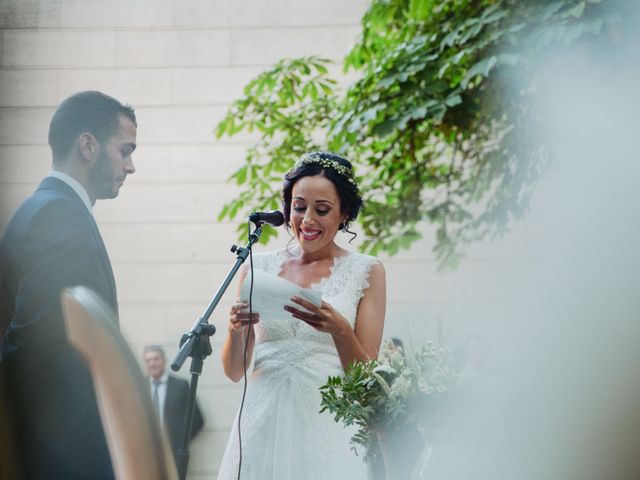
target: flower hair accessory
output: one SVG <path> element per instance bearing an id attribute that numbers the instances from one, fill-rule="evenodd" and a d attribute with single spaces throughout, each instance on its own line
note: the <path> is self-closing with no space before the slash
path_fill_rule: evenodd
<path id="1" fill-rule="evenodd" d="M 357 187 L 356 182 L 353 176 L 351 169 L 335 160 L 327 157 L 318 152 L 313 152 L 304 156 L 295 163 L 294 170 L 304 165 L 319 165 L 325 168 L 329 168 L 341 175 L 350 183 Z"/>

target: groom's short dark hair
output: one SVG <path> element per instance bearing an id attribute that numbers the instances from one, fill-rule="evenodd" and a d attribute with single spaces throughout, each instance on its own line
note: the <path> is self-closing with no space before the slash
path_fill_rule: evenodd
<path id="1" fill-rule="evenodd" d="M 137 126 L 136 117 L 132 106 L 124 104 L 110 96 L 98 91 L 82 91 L 67 98 L 60 104 L 53 116 L 49 126 L 48 141 L 52 151 L 53 163 L 60 163 L 70 152 L 73 144 L 79 135 L 85 132 L 92 133 L 101 144 L 109 139 L 116 131 L 118 127 L 120 114 L 128 118 Z"/>

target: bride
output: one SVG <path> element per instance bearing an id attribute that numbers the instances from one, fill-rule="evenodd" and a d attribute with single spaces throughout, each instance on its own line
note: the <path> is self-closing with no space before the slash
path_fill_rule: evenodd
<path id="1" fill-rule="evenodd" d="M 331 376 L 339 375 L 355 360 L 377 359 L 383 329 L 386 301 L 385 273 L 382 264 L 373 257 L 348 251 L 338 245 L 334 240 L 339 229 L 348 232 L 349 223 L 356 218 L 362 203 L 350 162 L 337 155 L 324 152 L 314 152 L 304 156 L 285 177 L 282 193 L 284 215 L 296 244 L 286 249 L 254 255 L 254 267 L 304 288 L 310 288 L 321 293 L 323 301 L 319 307 L 300 297 L 291 297 L 293 306 L 285 307 L 279 318 L 260 318 L 260 312 L 254 312 L 250 321 L 247 299 L 238 300 L 231 309 L 227 335 L 221 354 L 225 374 L 236 383 L 243 378 L 245 341 L 248 334 L 247 365 L 253 356 L 254 367 L 250 376 L 241 423 L 242 455 L 241 478 L 246 480 L 341 479 L 357 480 L 366 478 L 366 465 L 350 449 L 349 440 L 353 432 L 336 423 L 328 412 L 320 414 L 320 387 Z M 240 457 L 236 417 L 219 471 L 219 480 L 237 479 Z M 241 274 L 240 284 L 247 274 L 246 268 Z"/>

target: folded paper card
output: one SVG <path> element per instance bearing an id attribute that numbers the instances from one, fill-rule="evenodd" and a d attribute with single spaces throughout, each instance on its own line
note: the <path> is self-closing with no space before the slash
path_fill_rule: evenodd
<path id="1" fill-rule="evenodd" d="M 320 307 L 322 301 L 322 297 L 320 292 L 307 288 L 303 288 L 285 279 L 258 269 L 254 269 L 254 274 L 252 298 L 252 310 L 260 314 L 261 321 L 265 321 L 271 319 L 280 319 L 290 317 L 291 314 L 284 310 L 285 305 L 291 306 L 305 310 L 300 305 L 296 304 L 290 300 L 292 296 L 298 296 Z M 249 272 L 243 282 L 241 288 L 241 300 L 245 301 L 249 301 L 250 283 L 251 274 Z"/>

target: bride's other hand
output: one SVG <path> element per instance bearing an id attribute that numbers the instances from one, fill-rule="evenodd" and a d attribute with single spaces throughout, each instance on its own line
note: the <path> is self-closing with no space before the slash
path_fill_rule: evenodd
<path id="1" fill-rule="evenodd" d="M 344 316 L 337 311 L 329 304 L 323 301 L 319 307 L 308 301 L 298 296 L 292 296 L 291 301 L 301 306 L 301 309 L 287 305 L 283 308 L 293 316 L 293 317 L 303 321 L 315 329 L 322 332 L 331 334 L 332 336 L 337 335 L 343 332 L 345 328 L 351 328 Z"/>
<path id="2" fill-rule="evenodd" d="M 229 330 L 231 333 L 236 332 L 241 332 L 245 330 L 249 324 L 254 325 L 259 322 L 260 316 L 258 312 L 252 312 L 251 321 L 249 318 L 249 311 L 247 302 L 238 301 L 231 306 L 229 322 Z"/>

